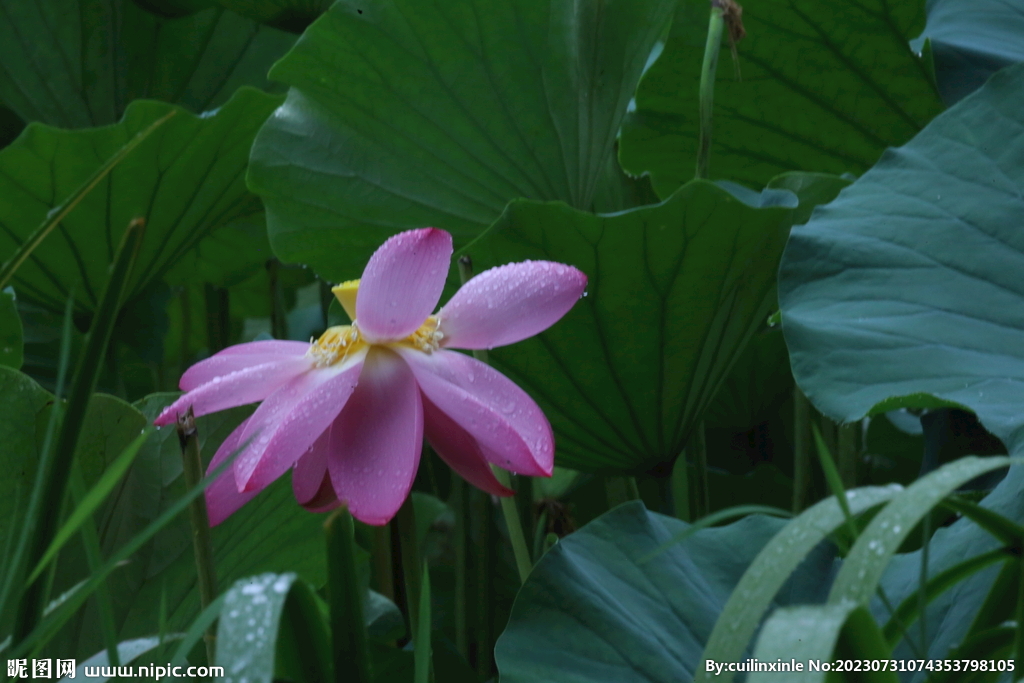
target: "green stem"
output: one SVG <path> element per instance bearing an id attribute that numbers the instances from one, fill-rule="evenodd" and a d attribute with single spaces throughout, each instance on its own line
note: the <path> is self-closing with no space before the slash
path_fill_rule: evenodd
<path id="1" fill-rule="evenodd" d="M 96 385 L 120 306 L 122 295 L 126 287 L 141 244 L 145 223 L 144 219 L 136 218 L 127 226 L 114 260 L 110 275 L 99 302 L 75 375 L 69 396 L 68 406 L 55 447 L 41 455 L 37 477 L 22 533 L 27 535 L 27 567 L 36 566 L 50 544 L 59 523 L 59 516 L 67 491 L 71 465 L 84 421 L 90 397 Z M 46 598 L 46 582 L 41 576 L 27 586 L 17 608 L 12 641 L 17 644 L 32 632 L 42 615 Z M 15 559 L 21 561 L 22 554 L 18 552 Z M 15 572 L 22 568 L 15 566 Z"/>
<path id="2" fill-rule="evenodd" d="M 860 427 L 860 422 L 837 426 L 837 432 L 836 436 L 838 465 L 841 478 L 848 489 L 856 488 L 857 452 L 857 433 Z"/>
<path id="3" fill-rule="evenodd" d="M 794 387 L 793 391 L 794 413 L 794 475 L 792 509 L 794 513 L 801 513 L 806 506 L 809 497 L 810 469 L 812 446 L 812 438 L 810 422 L 811 410 L 809 401 L 798 387 Z"/>
<path id="4" fill-rule="evenodd" d="M 101 630 L 110 666 L 120 666 L 120 661 L 117 647 L 118 641 L 118 634 L 108 586 L 105 580 L 97 586 L 95 597 L 100 616 Z M 96 573 L 102 565 L 102 554 L 99 537 L 91 515 L 81 526 L 83 544 L 90 573 Z M 78 461 L 74 461 L 70 481 L 72 499 L 77 506 L 86 496 L 87 489 Z"/>
<path id="5" fill-rule="evenodd" d="M 418 618 L 421 589 L 421 575 L 422 565 L 420 560 L 416 524 L 415 509 L 411 494 L 402 505 L 396 516 L 400 544 L 402 572 L 406 589 L 405 596 L 411 636 L 415 637 L 418 632 Z"/>
<path id="6" fill-rule="evenodd" d="M 455 518 L 455 595 L 455 619 L 456 647 L 460 654 L 468 661 L 470 656 L 469 643 L 469 627 L 470 619 L 468 609 L 468 585 L 469 569 L 468 565 L 469 527 L 467 492 L 467 483 L 453 470 L 451 474 L 451 503 Z"/>
<path id="7" fill-rule="evenodd" d="M 699 98 L 699 107 L 700 123 L 698 152 L 695 178 L 704 179 L 708 177 L 712 138 L 713 104 L 716 73 L 724 26 L 723 9 L 713 2 L 711 10 L 700 81 Z"/>
<path id="8" fill-rule="evenodd" d="M 226 288 L 217 287 L 209 283 L 205 283 L 204 290 L 207 324 L 207 342 L 211 355 L 227 347 L 230 343 L 230 305 L 229 292 Z"/>
<path id="9" fill-rule="evenodd" d="M 393 601 L 395 596 L 394 587 L 394 580 L 391 552 L 390 525 L 372 527 L 372 543 L 371 560 L 377 591 L 389 599 Z"/>
<path id="10" fill-rule="evenodd" d="M 201 609 L 205 610 L 216 598 L 216 575 L 209 521 L 205 496 L 197 496 L 189 505 L 189 515 L 193 539 L 193 549 L 197 572 Z M 182 456 L 184 479 L 187 487 L 192 490 L 203 478 L 203 466 L 200 454 L 197 430 L 191 405 L 184 415 L 178 417 L 176 426 Z M 212 623 L 204 634 L 204 640 L 208 662 L 215 663 L 215 631 Z"/>
<path id="11" fill-rule="evenodd" d="M 521 582 L 525 583 L 532 569 L 532 562 L 521 524 L 515 496 L 500 498 L 501 509 L 506 523 Z M 495 476 L 501 485 L 507 488 L 511 488 L 509 474 L 496 466 L 491 466 Z"/>
<path id="12" fill-rule="evenodd" d="M 270 309 L 271 335 L 276 339 L 288 339 L 288 334 L 286 312 L 283 297 L 279 283 L 280 262 L 276 259 L 270 259 L 266 266 L 268 274 Z"/>
<path id="13" fill-rule="evenodd" d="M 692 517 L 695 521 L 708 515 L 710 510 L 707 451 L 704 424 L 702 420 L 698 425 L 686 448 L 687 458 L 692 459 L 694 466 L 693 491 L 693 512 Z"/>
<path id="14" fill-rule="evenodd" d="M 330 608 L 332 647 L 334 654 L 334 683 L 371 683 L 373 679 L 363 607 L 364 596 L 358 577 L 353 519 L 347 509 L 342 508 L 330 515 L 324 525 L 326 539 L 328 572 L 327 595 Z"/>
<path id="15" fill-rule="evenodd" d="M 475 623 L 475 662 L 479 680 L 488 680 L 493 674 L 494 667 L 493 654 L 493 612 L 494 578 L 497 568 L 497 556 L 494 540 L 494 509 L 489 495 L 476 489 L 468 489 L 471 515 L 477 534 L 479 552 L 475 554 L 473 565 L 474 572 L 474 600 L 476 604 Z"/>

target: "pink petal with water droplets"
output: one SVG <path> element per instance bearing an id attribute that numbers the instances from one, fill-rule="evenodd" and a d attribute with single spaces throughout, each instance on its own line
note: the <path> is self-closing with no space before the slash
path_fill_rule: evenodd
<path id="1" fill-rule="evenodd" d="M 384 525 L 393 517 L 408 495 L 418 467 L 422 447 L 423 415 L 420 394 L 412 373 L 406 363 L 392 352 L 384 349 L 374 349 L 367 358 L 359 384 L 345 408 L 333 426 L 328 454 L 328 468 L 335 491 L 354 517 L 368 524 Z"/>
<path id="2" fill-rule="evenodd" d="M 316 497 L 327 473 L 327 452 L 329 441 L 330 428 L 327 428 L 309 448 L 294 464 L 292 472 L 292 479 L 293 491 L 296 499 L 299 503 L 304 505 Z"/>
<path id="3" fill-rule="evenodd" d="M 247 502 L 256 496 L 259 492 L 238 492 L 231 464 L 205 491 L 205 495 L 210 525 L 215 526 L 222 522 Z M 207 476 L 211 473 L 232 454 L 242 443 L 241 436 L 248 420 L 245 420 L 224 440 L 211 461 L 207 471 Z"/>
<path id="4" fill-rule="evenodd" d="M 190 391 L 217 378 L 255 366 L 286 361 L 304 357 L 309 348 L 309 344 L 297 342 L 254 342 L 230 347 L 190 367 L 181 377 L 179 387 L 184 391 Z"/>
<path id="5" fill-rule="evenodd" d="M 243 440 L 253 437 L 252 443 L 239 457 L 234 469 L 237 483 L 241 490 L 259 490 L 270 484 L 289 469 L 329 426 L 344 406 L 356 385 L 365 354 L 365 350 L 336 365 L 314 369 L 296 378 L 268 397 L 251 417 Z"/>
<path id="6" fill-rule="evenodd" d="M 582 272 L 570 266 L 546 261 L 527 261 L 493 268 L 478 275 L 463 285 L 439 313 L 442 345 L 451 348 L 478 349 L 493 348 L 513 343 L 537 334 L 551 326 L 569 311 L 585 290 L 588 278 Z"/>
<path id="7" fill-rule="evenodd" d="M 435 309 L 446 281 L 452 249 L 452 240 L 449 233 L 435 228 L 425 228 L 400 233 L 387 240 L 371 257 L 361 277 L 356 303 L 356 319 L 360 330 L 369 341 L 399 340 L 415 332 Z"/>
<path id="8" fill-rule="evenodd" d="M 305 342 L 282 340 L 263 340 L 239 344 L 228 347 L 220 351 L 212 357 L 242 355 L 302 355 L 308 350 L 309 344 Z"/>
<path id="9" fill-rule="evenodd" d="M 254 365 L 222 375 L 214 375 L 205 383 L 188 392 L 164 409 L 153 423 L 160 426 L 173 423 L 179 413 L 183 414 L 191 404 L 196 417 L 230 408 L 257 402 L 265 399 L 281 387 L 308 372 L 312 364 L 309 359 L 301 356 L 293 356 L 258 365 Z"/>
<path id="10" fill-rule="evenodd" d="M 495 477 L 476 440 L 447 415 L 424 397 L 423 402 L 425 437 L 440 457 L 455 471 L 469 483 L 487 493 L 498 496 L 512 496 L 515 492 L 501 485 Z"/>
<path id="11" fill-rule="evenodd" d="M 553 468 L 554 448 L 553 436 L 549 423 L 536 403 L 521 389 L 510 380 L 489 366 L 463 354 L 443 350 L 428 354 L 403 348 L 400 352 L 408 362 L 425 397 L 475 439 L 485 457 L 492 463 L 516 473 L 531 476 L 550 476 Z"/>

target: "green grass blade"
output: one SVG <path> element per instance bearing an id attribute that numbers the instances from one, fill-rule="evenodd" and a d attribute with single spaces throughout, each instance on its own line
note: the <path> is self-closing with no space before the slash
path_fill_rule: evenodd
<path id="1" fill-rule="evenodd" d="M 118 633 L 108 586 L 103 582 L 96 589 L 95 598 L 100 617 L 100 627 L 107 654 L 107 659 L 112 666 L 120 666 L 120 656 L 118 650 Z M 99 537 L 93 519 L 89 516 L 83 518 L 80 524 L 82 539 L 90 572 L 97 571 L 103 558 Z M 72 498 L 79 509 L 86 495 L 85 484 L 79 463 L 73 460 L 71 480 Z M 45 568 L 47 564 L 42 564 L 40 569 Z"/>
<path id="2" fill-rule="evenodd" d="M 731 594 L 711 633 L 701 659 L 728 662 L 741 661 L 751 639 L 779 590 L 793 572 L 817 544 L 831 535 L 847 521 L 846 513 L 833 497 L 814 504 L 790 522 L 769 541 L 751 564 Z M 847 509 L 852 514 L 860 514 L 889 501 L 901 491 L 901 487 L 867 487 L 850 491 L 844 498 L 848 499 Z M 706 683 L 728 683 L 734 679 L 735 673 L 724 671 L 717 676 L 701 667 L 694 681 Z"/>
<path id="3" fill-rule="evenodd" d="M 942 506 L 970 519 L 1006 545 L 1016 547 L 1024 547 L 1024 527 L 1001 515 L 989 509 L 958 496 L 952 496 L 941 502 Z"/>
<path id="4" fill-rule="evenodd" d="M 83 426 L 90 396 L 95 387 L 120 306 L 122 295 L 129 278 L 142 242 L 145 222 L 141 219 L 133 219 L 126 230 L 116 254 L 110 276 L 100 300 L 78 365 L 69 396 L 68 408 L 53 452 L 44 454 L 39 466 L 39 476 L 44 477 L 41 496 L 35 499 L 31 517 L 26 516 L 26 522 L 33 527 L 27 558 L 30 567 L 37 564 L 54 538 L 67 488 L 68 480 L 79 435 Z M 41 577 L 27 585 L 18 606 L 14 627 L 14 640 L 18 641 L 34 629 L 41 617 L 46 598 L 46 581 Z"/>
<path id="5" fill-rule="evenodd" d="M 947 464 L 915 482 L 875 516 L 859 537 L 847 556 L 831 590 L 829 602 L 836 605 L 843 600 L 865 605 L 875 593 L 883 573 L 891 558 L 918 522 L 959 486 L 984 473 L 1008 466 L 1012 459 L 1005 457 L 992 457 L 980 458 L 968 456 Z"/>
<path id="6" fill-rule="evenodd" d="M 53 439 L 62 409 L 61 404 L 70 357 L 71 339 L 73 319 L 74 298 L 73 293 L 68 298 L 63 316 L 61 344 L 53 406 L 48 420 L 42 448 L 39 452 L 40 459 L 39 468 L 30 496 L 24 524 L 12 557 L 9 562 L 5 562 L 5 578 L 0 589 L 0 614 L 5 613 L 8 602 L 14 595 L 15 585 L 20 585 L 22 572 L 26 570 L 24 559 L 35 527 L 31 522 L 37 517 L 45 480 L 42 474 L 43 465 L 48 461 Z"/>
<path id="7" fill-rule="evenodd" d="M 222 594 L 209 604 L 196 618 L 185 633 L 183 638 L 176 649 L 171 659 L 171 666 L 181 666 L 188 664 L 187 655 L 203 636 L 206 631 L 218 619 L 226 594 Z"/>
<path id="8" fill-rule="evenodd" d="M 812 430 L 820 462 L 827 482 L 843 511 L 851 538 L 851 542 L 856 540 L 858 532 L 849 507 L 845 490 L 841 477 L 826 443 L 817 425 L 812 423 Z"/>
<path id="9" fill-rule="evenodd" d="M 94 513 L 121 479 L 130 467 L 142 446 L 155 430 L 148 426 L 143 432 L 131 442 L 105 471 L 93 487 L 88 491 L 60 529 L 26 581 L 31 582 L 39 576 L 71 537 Z"/>
<path id="10" fill-rule="evenodd" d="M 51 209 L 42 223 L 21 245 L 12 257 L 0 267 L 0 290 L 6 286 L 20 266 L 38 246 L 62 221 L 109 173 L 148 137 L 178 112 L 171 111 L 138 133 L 97 169 L 91 177 L 60 205 Z"/>
<path id="11" fill-rule="evenodd" d="M 180 513 L 185 510 L 193 499 L 202 494 L 209 485 L 233 464 L 234 460 L 248 444 L 243 444 L 213 471 L 208 474 L 198 485 L 189 490 L 128 542 L 109 557 L 99 570 L 51 610 L 34 630 L 26 637 L 14 645 L 13 656 L 20 656 L 45 643 L 56 634 L 59 630 L 114 569 L 127 560 Z"/>
<path id="12" fill-rule="evenodd" d="M 838 658 L 856 660 L 875 660 L 889 664 L 890 654 L 879 629 L 867 609 L 855 603 L 843 602 L 835 604 L 794 607 L 778 610 L 766 621 L 754 652 L 754 658 L 766 662 L 794 662 L 802 664 L 802 671 L 768 672 L 761 671 L 750 673 L 748 683 L 823 683 L 829 674 L 824 671 L 812 671 L 808 663 L 812 661 L 831 662 Z M 896 672 L 880 670 L 869 674 L 869 680 L 881 683 L 900 683 Z"/>
<path id="13" fill-rule="evenodd" d="M 995 563 L 1013 556 L 1012 550 L 1004 547 L 972 557 L 949 568 L 932 577 L 925 586 L 925 595 L 928 603 L 942 593 L 973 574 Z M 890 646 L 895 647 L 903 636 L 903 630 L 919 617 L 921 613 L 919 595 L 916 593 L 906 598 L 893 612 L 882 630 L 883 635 Z"/>

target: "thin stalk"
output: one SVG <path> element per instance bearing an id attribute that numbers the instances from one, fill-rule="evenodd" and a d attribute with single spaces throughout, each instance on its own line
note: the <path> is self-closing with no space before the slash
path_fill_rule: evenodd
<path id="1" fill-rule="evenodd" d="M 534 531 L 535 520 L 534 519 L 534 491 L 533 478 L 526 476 L 519 476 L 516 480 L 516 504 L 519 512 L 521 525 L 524 537 L 528 540 L 532 539 Z M 530 557 L 534 557 L 531 552 Z"/>
<path id="2" fill-rule="evenodd" d="M 694 463 L 692 514 L 692 519 L 701 519 L 710 513 L 707 451 L 704 424 L 702 420 L 698 425 L 686 448 L 687 455 Z"/>
<path id="3" fill-rule="evenodd" d="M 205 496 L 197 496 L 189 505 L 189 515 L 193 538 L 193 548 L 197 572 L 201 607 L 204 611 L 216 598 L 216 575 L 208 515 Z M 185 483 L 189 489 L 194 488 L 203 479 L 203 466 L 200 454 L 197 430 L 191 405 L 184 415 L 178 417 L 176 427 L 181 450 Z M 211 623 L 203 636 L 209 663 L 215 662 L 215 631 Z"/>
<path id="4" fill-rule="evenodd" d="M 229 291 L 225 288 L 217 287 L 209 283 L 205 283 L 204 290 L 206 309 L 208 346 L 211 353 L 215 353 L 227 347 L 230 343 L 230 306 Z"/>
<path id="5" fill-rule="evenodd" d="M 723 9 L 716 2 L 712 2 L 699 88 L 699 113 L 700 123 L 698 152 L 695 175 L 696 179 L 704 179 L 708 177 L 712 138 L 713 109 L 714 91 L 717 66 L 725 23 Z"/>
<path id="6" fill-rule="evenodd" d="M 417 608 L 418 612 L 419 628 L 415 635 L 414 650 L 414 683 L 429 683 L 432 679 L 431 616 L 431 592 L 429 570 L 428 563 L 423 561 L 421 577 L 421 597 Z"/>
<path id="7" fill-rule="evenodd" d="M 674 462 L 670 478 L 670 490 L 674 516 L 683 521 L 689 522 L 692 518 L 691 511 L 691 485 L 690 468 L 687 460 L 688 454 L 684 449 L 683 454 Z"/>
<path id="8" fill-rule="evenodd" d="M 532 569 L 532 562 L 520 519 L 515 496 L 500 498 L 501 509 L 505 520 L 521 583 L 525 583 Z M 492 471 L 501 485 L 507 488 L 511 487 L 510 479 L 508 473 L 500 468 L 492 465 Z"/>
<path id="9" fill-rule="evenodd" d="M 51 452 L 44 452 L 41 457 L 37 476 L 41 482 L 34 490 L 22 533 L 28 533 L 28 566 L 35 566 L 50 545 L 59 523 L 59 514 L 67 492 L 72 460 L 84 422 L 89 399 L 96 385 L 124 292 L 141 245 L 145 222 L 142 218 L 135 218 L 127 227 L 115 257 L 111 273 L 99 302 L 75 375 L 69 396 L 68 406 L 55 447 Z M 46 582 L 41 576 L 26 587 L 17 608 L 12 641 L 17 644 L 33 631 L 42 615 L 46 599 Z"/>
<path id="10" fill-rule="evenodd" d="M 327 549 L 328 571 L 327 593 L 330 610 L 332 649 L 334 653 L 334 683 L 371 683 L 373 679 L 367 633 L 363 610 L 363 596 L 358 578 L 353 518 L 346 508 L 342 508 L 330 515 L 324 525 Z"/>
<path id="11" fill-rule="evenodd" d="M 99 612 L 102 635 L 110 666 L 120 666 L 118 649 L 118 633 L 109 591 L 106 580 L 98 585 L 95 596 L 97 608 Z M 99 537 L 91 515 L 81 526 L 82 540 L 90 573 L 97 572 L 102 564 L 102 554 Z M 76 505 L 80 504 L 87 495 L 86 485 L 78 462 L 74 461 L 70 482 L 72 498 Z"/>
<path id="12" fill-rule="evenodd" d="M 501 502 L 501 507 L 508 531 L 521 582 L 525 582 L 532 568 L 532 563 L 515 497 L 508 498 L 502 497 Z M 461 283 L 465 284 L 473 275 L 472 259 L 468 256 L 462 256 L 457 260 Z M 510 479 L 507 472 L 492 465 L 492 470 L 500 484 L 506 488 L 511 488 Z M 472 352 L 475 358 L 481 362 L 488 363 L 486 351 L 477 350 Z"/>
<path id="13" fill-rule="evenodd" d="M 279 282 L 279 274 L 280 264 L 277 259 L 271 259 L 267 263 L 270 309 L 271 333 L 275 339 L 288 339 L 288 334 L 286 312 Z"/>
<path id="14" fill-rule="evenodd" d="M 390 525 L 372 527 L 372 538 L 371 561 L 373 568 L 373 575 L 376 581 L 376 590 L 389 599 L 394 600 L 394 587 L 391 551 Z"/>
<path id="15" fill-rule="evenodd" d="M 494 639 L 493 626 L 493 611 L 494 577 L 497 570 L 497 555 L 494 540 L 494 509 L 489 495 L 476 489 L 469 489 L 470 505 L 472 518 L 476 527 L 479 552 L 475 554 L 473 565 L 474 599 L 476 606 L 474 637 L 477 675 L 482 680 L 488 680 L 493 674 L 494 667 L 493 656 Z"/>
<path id="16" fill-rule="evenodd" d="M 837 426 L 836 433 L 837 455 L 839 472 L 842 480 L 847 489 L 856 488 L 857 455 L 857 435 L 860 425 L 860 422 Z"/>
<path id="17" fill-rule="evenodd" d="M 451 503 L 455 518 L 454 540 L 455 550 L 455 592 L 454 590 L 456 647 L 459 653 L 468 661 L 470 653 L 469 644 L 469 627 L 470 619 L 468 609 L 468 572 L 469 525 L 467 491 L 467 483 L 452 469 L 451 476 Z"/>
<path id="18" fill-rule="evenodd" d="M 794 477 L 792 507 L 793 513 L 801 513 L 806 506 L 809 498 L 810 469 L 812 446 L 811 421 L 811 410 L 809 401 L 798 387 L 794 387 L 793 391 L 794 413 Z"/>
<path id="19" fill-rule="evenodd" d="M 411 636 L 415 637 L 418 632 L 418 607 L 420 603 L 421 585 L 421 565 L 416 528 L 415 508 L 411 494 L 401 506 L 396 516 L 400 546 L 402 571 L 406 590 L 405 595 Z"/>

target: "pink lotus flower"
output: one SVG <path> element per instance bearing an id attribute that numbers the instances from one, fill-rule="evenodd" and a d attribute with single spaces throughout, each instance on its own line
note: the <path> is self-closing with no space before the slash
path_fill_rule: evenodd
<path id="1" fill-rule="evenodd" d="M 360 280 L 343 283 L 333 290 L 354 323 L 330 328 L 316 342 L 260 341 L 230 347 L 188 369 L 179 384 L 186 393 L 162 412 L 154 423 L 167 425 L 191 405 L 196 416 L 259 401 L 263 404 L 225 440 L 210 463 L 211 471 L 243 444 L 247 444 L 233 463 L 205 492 L 212 525 L 218 524 L 290 468 L 297 502 L 315 511 L 346 504 L 354 517 L 371 524 L 387 524 L 406 498 L 417 470 L 424 436 L 442 458 L 471 484 L 494 495 L 511 495 L 493 475 L 488 463 L 528 476 L 551 476 L 555 446 L 550 425 L 536 403 L 513 382 L 489 366 L 449 348 L 480 349 L 507 345 L 541 332 L 559 320 L 583 294 L 587 276 L 571 266 L 548 262 L 524 262 L 493 268 L 469 280 L 438 313 L 431 315 L 442 293 L 452 253 L 452 237 L 441 229 L 427 228 L 394 235 L 373 254 Z"/>

